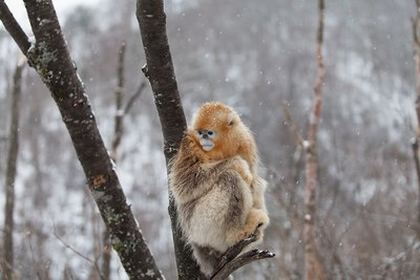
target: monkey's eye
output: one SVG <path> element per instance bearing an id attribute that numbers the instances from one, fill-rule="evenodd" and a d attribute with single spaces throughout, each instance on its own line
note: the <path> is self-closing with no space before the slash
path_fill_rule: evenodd
<path id="1" fill-rule="evenodd" d="M 214 134 L 214 132 L 210 130 L 206 133 L 210 136 L 213 136 Z"/>
<path id="2" fill-rule="evenodd" d="M 229 126 L 233 126 L 234 122 L 233 120 L 229 122 L 228 125 Z"/>

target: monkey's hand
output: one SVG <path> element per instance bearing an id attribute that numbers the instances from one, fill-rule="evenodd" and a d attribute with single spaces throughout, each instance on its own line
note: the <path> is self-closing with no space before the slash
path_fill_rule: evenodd
<path id="1" fill-rule="evenodd" d="M 209 159 L 205 152 L 203 151 L 198 142 L 195 134 L 192 130 L 188 130 L 185 134 L 185 135 L 182 141 L 181 148 L 184 152 L 188 151 L 192 155 L 196 157 L 200 162 L 205 163 L 209 161 Z"/>
<path id="2" fill-rule="evenodd" d="M 237 172 L 238 172 L 241 177 L 245 182 L 247 185 L 251 185 L 254 179 L 252 173 L 251 173 L 249 165 L 245 160 L 238 156 L 236 156 L 232 158 L 232 163 L 231 168 Z"/>

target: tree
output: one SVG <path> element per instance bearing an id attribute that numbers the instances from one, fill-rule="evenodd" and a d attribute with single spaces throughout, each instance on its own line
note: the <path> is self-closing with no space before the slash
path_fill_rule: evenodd
<path id="1" fill-rule="evenodd" d="M 306 140 L 303 145 L 305 149 L 305 196 L 304 200 L 305 206 L 304 227 L 305 265 L 305 274 L 304 279 L 308 280 L 325 278 L 325 273 L 319 255 L 316 244 L 315 233 L 316 203 L 317 166 L 317 162 L 316 139 L 320 118 L 322 102 L 322 89 L 325 77 L 325 72 L 322 53 L 324 18 L 325 5 L 324 0 L 318 0 L 318 25 L 316 41 L 316 49 L 317 75 L 314 88 L 314 97 L 312 106 L 312 110 L 310 114 Z"/>
<path id="2" fill-rule="evenodd" d="M 318 24 L 316 38 L 316 62 L 317 66 L 313 100 L 309 118 L 309 122 L 306 139 L 301 136 L 297 128 L 296 124 L 293 120 L 286 104 L 282 104 L 286 122 L 289 126 L 294 138 L 297 143 L 296 156 L 294 165 L 299 166 L 300 152 L 303 148 L 305 155 L 305 175 L 304 198 L 304 220 L 303 227 L 304 249 L 304 279 L 309 280 L 320 280 L 325 279 L 325 271 L 318 252 L 315 235 L 316 227 L 315 219 L 316 217 L 316 189 L 318 181 L 317 176 L 318 170 L 317 150 L 316 146 L 317 142 L 317 133 L 321 115 L 322 101 L 322 93 L 325 76 L 325 71 L 322 52 L 325 4 L 323 0 L 318 0 Z"/>
<path id="3" fill-rule="evenodd" d="M 136 100 L 140 97 L 144 90 L 146 85 L 145 81 L 143 80 L 134 94 L 131 95 L 127 101 L 125 101 L 124 86 L 125 88 L 125 78 L 124 74 L 125 64 L 124 62 L 126 50 L 126 44 L 124 41 L 120 47 L 118 54 L 117 78 L 118 84 L 114 92 L 115 98 L 115 108 L 116 112 L 114 118 L 114 130 L 111 147 L 111 157 L 115 163 L 118 161 L 118 150 L 124 134 L 124 119 L 129 112 Z M 103 233 L 103 242 L 102 265 L 102 276 L 104 280 L 110 279 L 111 269 L 111 245 L 109 239 L 108 231 L 105 229 Z"/>
<path id="4" fill-rule="evenodd" d="M 19 117 L 21 97 L 22 72 L 27 61 L 23 60 L 17 64 L 14 74 L 13 81 L 13 88 L 11 94 L 11 115 L 10 126 L 9 147 L 7 159 L 5 191 L 6 195 L 5 211 L 4 234 L 3 240 L 4 258 L 2 265 L 5 279 L 10 280 L 14 278 L 14 253 L 13 242 L 14 220 L 15 188 L 15 182 L 17 166 L 19 145 Z"/>

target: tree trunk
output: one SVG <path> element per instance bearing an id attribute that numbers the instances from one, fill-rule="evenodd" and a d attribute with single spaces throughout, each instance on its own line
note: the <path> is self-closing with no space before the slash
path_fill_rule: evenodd
<path id="1" fill-rule="evenodd" d="M 307 139 L 305 143 L 306 158 L 305 183 L 305 196 L 304 201 L 305 205 L 304 228 L 304 245 L 305 267 L 305 280 L 316 280 L 325 279 L 324 269 L 317 250 L 315 235 L 316 201 L 317 167 L 317 162 L 316 139 L 318 127 L 320 119 L 322 100 L 322 89 L 325 77 L 325 72 L 322 54 L 324 18 L 324 0 L 319 0 L 318 5 L 318 11 L 319 15 L 317 35 L 316 46 L 317 74 L 314 90 L 314 98 L 312 110 L 310 115 Z"/>
<path id="2" fill-rule="evenodd" d="M 14 263 L 13 233 L 14 227 L 14 216 L 13 216 L 15 200 L 15 182 L 17 166 L 17 160 L 19 145 L 19 118 L 21 94 L 22 72 L 26 62 L 26 61 L 18 64 L 15 71 L 13 79 L 13 89 L 11 95 L 12 99 L 9 144 L 6 172 L 5 194 L 6 198 L 5 209 L 5 217 L 3 242 L 4 254 L 3 267 L 4 279 L 9 280 L 13 279 Z"/>
<path id="3" fill-rule="evenodd" d="M 186 121 L 178 90 L 166 32 L 166 18 L 162 0 L 138 0 L 136 13 L 139 24 L 143 44 L 146 56 L 147 65 L 143 69 L 147 78 L 149 79 L 154 95 L 154 99 L 161 123 L 164 141 L 164 151 L 167 164 L 176 153 L 179 147 L 180 142 L 186 129 Z M 205 279 L 193 257 L 191 248 L 187 245 L 180 229 L 177 223 L 177 216 L 176 209 L 173 198 L 170 193 L 169 198 L 169 213 L 171 221 L 174 245 L 178 275 L 178 279 L 182 280 L 187 279 Z"/>

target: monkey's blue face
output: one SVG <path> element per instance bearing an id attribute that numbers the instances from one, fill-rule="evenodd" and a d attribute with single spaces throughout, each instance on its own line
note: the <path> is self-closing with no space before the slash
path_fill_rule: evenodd
<path id="1" fill-rule="evenodd" d="M 216 136 L 216 132 L 212 130 L 211 130 L 199 129 L 201 130 L 197 130 L 197 134 L 200 144 L 202 147 L 204 151 L 209 151 L 213 149 L 214 145 L 214 137 Z"/>

